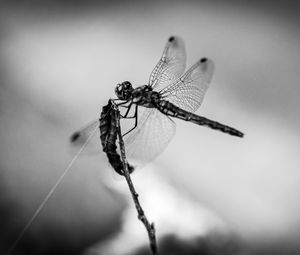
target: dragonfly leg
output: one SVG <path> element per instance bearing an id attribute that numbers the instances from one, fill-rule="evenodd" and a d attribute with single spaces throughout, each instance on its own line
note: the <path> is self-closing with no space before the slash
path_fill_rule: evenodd
<path id="1" fill-rule="evenodd" d="M 133 103 L 128 100 L 126 101 L 121 100 L 123 101 L 119 103 L 116 103 L 116 105 L 124 108 L 130 108 L 132 104 Z M 113 100 L 116 101 L 120 99 L 118 99 Z M 130 103 L 127 105 L 126 105 L 129 101 Z"/>
<path id="2" fill-rule="evenodd" d="M 129 101 L 128 100 L 126 101 L 119 99 L 110 99 L 115 102 L 118 101 L 122 101 L 119 103 L 115 103 L 119 106 L 125 104 Z"/>
<path id="3" fill-rule="evenodd" d="M 134 116 L 130 117 L 126 117 L 129 118 L 135 118 L 135 123 L 133 128 L 132 128 L 124 134 L 121 136 L 123 137 L 128 134 L 136 128 L 138 123 L 138 113 L 137 115 L 138 111 L 138 105 L 135 106 L 135 111 Z"/>
<path id="4" fill-rule="evenodd" d="M 123 118 L 129 118 L 131 117 L 127 117 L 130 111 L 132 104 L 132 102 L 130 102 L 129 105 L 125 106 L 126 105 L 121 105 L 119 106 L 123 107 L 127 109 L 125 114 L 124 115 L 120 113 L 120 116 Z"/>
<path id="5" fill-rule="evenodd" d="M 130 111 L 132 104 L 132 102 L 129 102 L 131 103 L 127 106 L 127 110 L 124 116 L 121 117 L 126 118 L 127 118 L 128 115 Z"/>

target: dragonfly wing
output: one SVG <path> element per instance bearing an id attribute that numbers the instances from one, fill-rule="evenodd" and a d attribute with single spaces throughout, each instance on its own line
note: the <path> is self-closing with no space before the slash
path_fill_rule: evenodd
<path id="1" fill-rule="evenodd" d="M 126 155 L 128 158 L 129 163 L 133 163 L 133 164 L 138 166 L 142 166 L 152 160 L 156 157 L 166 148 L 168 144 L 174 136 L 176 130 L 176 126 L 174 122 L 167 116 L 161 113 L 157 109 L 140 107 L 138 109 L 138 124 L 136 128 L 130 133 L 124 137 Z"/>
<path id="2" fill-rule="evenodd" d="M 159 61 L 150 75 L 149 84 L 154 90 L 159 91 L 163 88 L 169 85 L 182 75 L 185 69 L 186 61 L 186 53 L 184 44 L 181 38 L 174 36 L 169 38 L 162 55 Z"/>
<path id="3" fill-rule="evenodd" d="M 138 166 L 142 166 L 157 157 L 167 146 L 175 134 L 176 128 L 175 123 L 167 116 L 152 108 L 138 107 L 138 125 L 134 130 L 124 137 L 126 156 L 129 162 Z M 86 146 L 83 153 L 86 154 L 96 154 L 103 150 L 100 139 L 99 124 L 99 120 L 96 120 L 77 131 L 70 137 L 71 149 L 76 149 L 76 151 L 83 146 L 91 134 L 96 130 L 92 138 Z M 134 124 L 132 123 L 126 123 L 128 119 L 121 119 L 121 129 L 123 126 Z M 120 152 L 118 147 L 118 154 Z"/>
<path id="4" fill-rule="evenodd" d="M 85 144 L 87 140 L 93 132 L 94 132 L 93 136 L 85 147 L 84 152 L 89 154 L 92 153 L 100 153 L 98 152 L 103 150 L 102 149 L 100 138 L 99 121 L 100 120 L 95 120 L 76 132 L 74 132 L 70 138 L 71 147 L 75 149 L 77 148 L 78 149 Z M 96 132 L 93 131 L 97 130 L 96 131 Z"/>
<path id="5" fill-rule="evenodd" d="M 205 94 L 207 90 L 213 74 L 214 70 L 214 66 L 213 61 L 209 59 L 204 58 L 201 59 L 192 66 L 178 79 L 172 84 L 160 91 L 162 98 L 187 111 L 194 112 L 199 108 L 203 100 Z"/>

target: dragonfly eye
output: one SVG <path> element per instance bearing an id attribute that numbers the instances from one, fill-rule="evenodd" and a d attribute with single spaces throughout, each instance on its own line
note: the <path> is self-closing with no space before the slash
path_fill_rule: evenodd
<path id="1" fill-rule="evenodd" d="M 116 96 L 121 100 L 128 100 L 131 96 L 133 89 L 133 88 L 130 82 L 126 81 L 122 83 L 117 85 L 115 91 Z"/>

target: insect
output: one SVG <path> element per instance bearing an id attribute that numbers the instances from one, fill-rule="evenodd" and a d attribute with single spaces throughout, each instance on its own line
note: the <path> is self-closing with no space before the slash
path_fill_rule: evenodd
<path id="1" fill-rule="evenodd" d="M 127 159 L 143 164 L 152 160 L 164 150 L 175 134 L 176 126 L 172 118 L 176 118 L 191 122 L 195 124 L 208 127 L 238 137 L 243 137 L 243 133 L 236 129 L 193 113 L 200 107 L 212 78 L 214 67 L 213 61 L 207 58 L 202 58 L 193 65 L 185 72 L 186 58 L 185 46 L 181 38 L 173 36 L 168 39 L 162 55 L 159 61 L 152 72 L 149 79 L 148 84 L 134 88 L 129 81 L 122 82 L 116 86 L 115 91 L 117 99 L 112 99 L 116 105 L 124 110 L 121 116 L 122 121 L 132 119 L 134 123 L 130 129 L 122 134 L 125 144 Z M 84 143 L 89 135 L 91 130 L 100 125 L 103 129 L 109 122 L 109 118 L 104 119 L 104 123 L 100 124 L 101 118 L 81 130 L 74 133 L 71 137 L 71 141 L 73 145 L 80 145 Z M 97 142 L 100 146 L 99 136 Z"/>

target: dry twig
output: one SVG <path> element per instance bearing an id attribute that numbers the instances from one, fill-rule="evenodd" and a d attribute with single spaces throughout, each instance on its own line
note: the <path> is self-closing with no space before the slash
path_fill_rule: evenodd
<path id="1" fill-rule="evenodd" d="M 148 234 L 150 245 L 151 250 L 153 255 L 158 255 L 158 251 L 157 247 L 155 231 L 154 223 L 150 224 L 140 204 L 138 197 L 139 196 L 135 189 L 131 179 L 128 167 L 125 151 L 125 147 L 121 132 L 120 119 L 120 113 L 117 105 L 115 103 L 114 105 L 114 109 L 113 109 L 116 115 L 116 119 L 117 129 L 119 141 L 121 155 L 122 165 L 123 163 L 124 176 L 126 180 L 133 198 L 136 209 L 138 214 L 138 218 L 144 225 L 148 233 Z"/>

